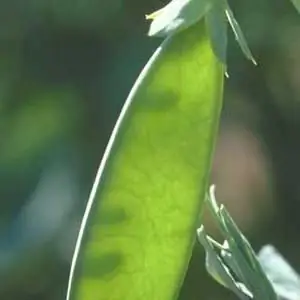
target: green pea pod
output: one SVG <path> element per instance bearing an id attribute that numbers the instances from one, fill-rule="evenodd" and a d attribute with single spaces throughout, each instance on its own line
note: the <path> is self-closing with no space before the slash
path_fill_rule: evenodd
<path id="1" fill-rule="evenodd" d="M 170 300 L 176 298 L 191 255 L 200 209 L 205 192 L 212 153 L 222 103 L 223 81 L 224 69 L 212 52 L 208 38 L 201 22 L 169 38 L 159 47 L 141 73 L 126 101 L 114 129 L 103 158 L 87 205 L 75 249 L 70 274 L 67 299 L 88 300 Z"/>

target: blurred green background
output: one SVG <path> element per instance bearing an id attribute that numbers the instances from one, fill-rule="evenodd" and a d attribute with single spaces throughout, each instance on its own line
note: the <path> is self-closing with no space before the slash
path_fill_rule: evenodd
<path id="1" fill-rule="evenodd" d="M 167 1 L 155 0 L 0 0 L 0 299 L 11 300 L 59 300 L 64 299 L 70 262 L 78 228 L 95 172 L 121 107 L 137 75 L 161 40 L 146 37 L 148 25 L 144 18 L 145 14 L 162 7 Z M 257 250 L 265 243 L 273 243 L 295 267 L 300 271 L 300 241 L 298 234 L 300 227 L 300 186 L 298 182 L 300 173 L 300 18 L 288 0 L 231 0 L 231 4 L 259 64 L 256 68 L 245 60 L 230 32 L 229 61 L 229 78 L 226 82 L 224 107 L 211 178 L 217 185 L 217 199 L 226 205 Z M 203 252 L 200 246 L 196 246 L 180 299 L 234 299 L 234 296 L 213 282 L 205 273 Z M 205 222 L 213 234 L 215 228 L 205 213 Z"/>

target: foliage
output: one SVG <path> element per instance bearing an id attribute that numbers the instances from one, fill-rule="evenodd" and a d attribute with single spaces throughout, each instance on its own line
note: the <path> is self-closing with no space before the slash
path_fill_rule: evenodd
<path id="1" fill-rule="evenodd" d="M 198 230 L 198 238 L 205 248 L 207 252 L 206 261 L 207 268 L 210 274 L 226 287 L 232 290 L 242 299 L 246 300 L 247 298 L 276 300 L 277 297 L 268 279 L 262 269 L 250 244 L 239 230 L 227 211 L 224 206 L 218 206 L 214 194 L 214 186 L 212 186 L 209 193 L 207 202 L 215 220 L 222 233 L 225 237 L 225 241 L 223 245 L 219 245 L 209 237 L 207 237 L 202 225 Z M 214 245 L 218 245 L 220 251 L 220 255 L 215 254 L 214 249 Z"/>
<path id="2" fill-rule="evenodd" d="M 180 31 L 185 29 L 204 18 L 206 21 L 207 30 L 210 35 L 210 39 L 215 53 L 220 60 L 226 65 L 227 35 L 227 20 L 230 25 L 234 33 L 236 39 L 246 57 L 256 64 L 245 38 L 239 25 L 235 18 L 231 9 L 227 1 L 203 0 L 198 1 L 196 0 L 173 0 L 163 8 L 145 17 L 148 19 L 153 19 L 148 35 L 153 36 L 169 36 L 175 34 Z"/>
<path id="3" fill-rule="evenodd" d="M 225 237 L 225 241 L 222 245 L 217 242 L 207 235 L 203 225 L 197 230 L 198 238 L 200 242 L 206 250 L 206 267 L 211 276 L 222 285 L 231 290 L 241 299 L 266 299 L 275 300 L 279 299 L 294 300 L 298 299 L 300 294 L 300 277 L 289 265 L 273 247 L 269 245 L 262 248 L 257 257 L 249 242 L 241 232 L 223 205 L 218 205 L 215 198 L 215 187 L 211 186 L 209 193 L 207 194 L 206 201 L 219 228 Z"/>

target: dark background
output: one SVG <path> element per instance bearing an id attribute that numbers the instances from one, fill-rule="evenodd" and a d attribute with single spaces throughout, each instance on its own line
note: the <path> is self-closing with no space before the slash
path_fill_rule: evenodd
<path id="1" fill-rule="evenodd" d="M 162 7 L 166 2 L 154 0 L 0 0 L 0 299 L 11 300 L 62 300 L 65 296 L 70 261 L 79 224 L 97 167 L 121 107 L 138 73 L 161 40 L 146 37 L 148 25 L 144 18 L 145 14 Z M 225 102 L 212 172 L 212 182 L 216 183 L 218 200 L 226 204 L 233 216 L 252 242 L 257 251 L 265 243 L 273 243 L 293 265 L 300 271 L 300 245 L 299 232 L 300 187 L 299 183 L 300 165 L 300 17 L 288 0 L 235 0 L 230 2 L 259 64 L 257 68 L 244 58 L 230 32 L 229 61 L 230 78 L 226 81 Z M 196 247 L 180 299 L 234 299 L 233 295 L 217 285 L 205 274 L 202 247 Z M 206 218 L 207 225 L 213 230 L 210 220 Z"/>

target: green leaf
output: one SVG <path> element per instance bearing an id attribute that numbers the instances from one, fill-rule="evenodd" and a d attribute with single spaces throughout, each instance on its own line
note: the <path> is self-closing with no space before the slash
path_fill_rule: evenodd
<path id="1" fill-rule="evenodd" d="M 300 13 L 300 0 L 291 0 L 292 4 L 295 6 L 296 10 Z"/>
<path id="2" fill-rule="evenodd" d="M 194 24 L 201 19 L 210 8 L 214 0 L 173 0 L 161 9 L 145 17 L 152 20 L 148 34 L 150 36 L 159 36 L 164 37 L 169 36 L 181 30 L 185 29 Z"/>
<path id="3" fill-rule="evenodd" d="M 296 272 L 283 257 L 272 245 L 265 245 L 260 251 L 258 255 L 258 259 L 264 271 L 271 282 L 277 295 L 279 299 L 294 300 L 298 300 L 300 296 L 300 276 Z"/>
<path id="4" fill-rule="evenodd" d="M 252 270 L 253 274 L 253 278 L 248 278 L 253 282 L 253 286 L 260 287 L 263 282 L 264 288 L 259 290 L 262 298 L 267 299 L 276 299 L 276 295 L 272 286 L 261 266 L 254 251 L 246 238 L 241 232 L 225 208 L 226 207 L 221 207 L 220 211 L 224 221 L 224 223 L 227 229 L 228 234 L 234 242 L 239 251 L 245 259 Z M 238 254 L 237 260 L 239 256 Z"/>
<path id="5" fill-rule="evenodd" d="M 241 299 L 245 299 L 245 300 L 249 299 L 249 294 L 244 294 L 245 287 L 242 288 L 242 284 L 235 281 L 229 269 L 226 264 L 222 261 L 222 257 L 218 256 L 216 253 L 212 243 L 213 240 L 208 238 L 205 231 L 203 225 L 197 230 L 197 234 L 199 241 L 203 246 L 206 252 L 206 268 L 209 274 L 219 283 L 227 288 L 231 290 Z"/>
<path id="6" fill-rule="evenodd" d="M 236 243 L 236 238 L 241 239 L 241 236 L 236 237 L 236 235 L 229 231 L 228 227 L 229 217 L 226 213 L 226 211 L 223 205 L 219 207 L 216 200 L 215 195 L 215 187 L 214 185 L 210 187 L 209 193 L 206 198 L 207 198 L 207 203 L 219 228 L 220 229 L 228 244 L 229 250 L 230 248 L 232 252 L 232 256 L 222 255 L 227 264 L 234 271 L 236 276 L 246 285 L 248 289 L 252 291 L 253 285 L 248 278 L 249 277 L 244 275 L 247 271 L 251 276 L 254 270 L 249 266 L 249 262 L 247 258 L 241 250 Z"/>
<path id="7" fill-rule="evenodd" d="M 253 56 L 242 31 L 238 23 L 233 14 L 233 13 L 228 4 L 226 6 L 225 13 L 229 23 L 234 33 L 236 39 L 241 49 L 246 57 L 253 62 L 253 64 L 257 65 L 257 64 Z"/>
<path id="8" fill-rule="evenodd" d="M 211 186 L 209 193 L 206 198 L 207 202 L 215 220 L 217 223 L 225 239 L 225 244 L 229 251 L 221 251 L 221 257 L 226 264 L 240 281 L 245 284 L 246 288 L 252 293 L 254 299 L 277 299 L 275 292 L 270 282 L 264 272 L 256 256 L 254 251 L 248 241 L 241 232 L 223 205 L 219 207 L 215 198 L 215 186 Z"/>
<path id="9" fill-rule="evenodd" d="M 219 2 L 214 5 L 207 13 L 205 17 L 206 25 L 211 42 L 212 48 L 215 54 L 226 67 L 227 63 L 227 22 L 224 9 L 223 2 Z"/>
<path id="10" fill-rule="evenodd" d="M 166 40 L 153 55 L 137 80 L 123 108 L 112 134 L 97 174 L 84 216 L 75 249 L 70 275 L 67 299 L 88 300 L 140 300 L 168 300 L 176 298 L 188 264 L 195 238 L 194 234 L 197 226 L 202 201 L 204 197 L 214 142 L 222 103 L 223 81 L 224 70 L 212 51 L 202 23 L 198 23 L 188 29 Z M 75 289 L 71 289 L 75 269 Z"/>

